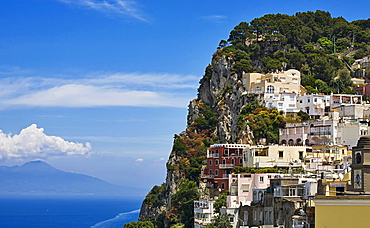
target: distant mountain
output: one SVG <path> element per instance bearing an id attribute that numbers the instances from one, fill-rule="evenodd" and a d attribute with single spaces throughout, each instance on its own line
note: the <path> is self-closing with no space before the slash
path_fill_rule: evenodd
<path id="1" fill-rule="evenodd" d="M 16 166 L 10 167 L 4 166 L 0 166 L 0 196 L 141 196 L 145 195 L 146 191 L 142 189 L 114 185 L 97 178 L 86 175 L 61 171 L 42 161 L 35 161 L 26 163 L 21 166 Z"/>

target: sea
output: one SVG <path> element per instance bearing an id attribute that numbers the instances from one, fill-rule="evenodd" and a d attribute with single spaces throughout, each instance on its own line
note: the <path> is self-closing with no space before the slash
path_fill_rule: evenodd
<path id="1" fill-rule="evenodd" d="M 20 198 L 12 199 L 6 198 L 0 199 L 0 228 L 78 228 L 122 228 L 124 224 L 133 221 L 137 221 L 139 214 L 139 210 L 142 202 L 142 198 L 117 198 L 94 198 Z"/>

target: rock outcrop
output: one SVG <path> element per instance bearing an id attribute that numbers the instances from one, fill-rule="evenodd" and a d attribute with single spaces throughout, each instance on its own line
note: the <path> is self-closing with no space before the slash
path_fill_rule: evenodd
<path id="1" fill-rule="evenodd" d="M 189 128 L 197 118 L 202 116 L 201 109 L 198 104 L 205 104 L 211 107 L 213 112 L 217 113 L 218 119 L 217 125 L 214 133 L 218 138 L 220 143 L 252 143 L 253 135 L 249 130 L 247 126 L 242 127 L 238 125 L 238 118 L 241 111 L 244 106 L 253 99 L 260 99 L 260 97 L 253 95 L 247 95 L 243 85 L 241 76 L 232 71 L 233 64 L 232 60 L 226 58 L 222 58 L 213 64 L 212 73 L 208 78 L 204 77 L 200 82 L 198 97 L 190 102 L 188 110 L 187 123 Z M 165 206 L 155 208 L 143 204 L 140 214 L 140 220 L 146 220 L 158 216 L 164 209 L 168 212 L 171 208 L 171 197 L 178 189 L 178 185 L 182 179 L 182 175 L 178 168 L 181 157 L 177 153 L 171 152 L 167 164 L 166 191 L 166 198 L 164 201 Z M 202 194 L 206 194 L 203 187 Z"/>

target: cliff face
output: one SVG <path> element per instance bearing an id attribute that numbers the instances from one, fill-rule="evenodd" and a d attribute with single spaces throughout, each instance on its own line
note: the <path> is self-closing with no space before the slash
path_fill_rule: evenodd
<path id="1" fill-rule="evenodd" d="M 188 112 L 187 121 L 188 128 L 190 128 L 198 118 L 203 116 L 200 106 L 205 104 L 212 108 L 213 112 L 217 114 L 218 118 L 214 134 L 220 143 L 251 143 L 253 139 L 253 135 L 249 130 L 248 126 L 238 126 L 238 117 L 244 105 L 253 99 L 259 99 L 259 97 L 247 95 L 242 95 L 245 90 L 242 81 L 241 76 L 232 71 L 233 62 L 226 58 L 222 58 L 217 62 L 213 63 L 211 76 L 207 78 L 204 76 L 200 83 L 198 98 L 190 101 Z M 179 184 L 184 175 L 178 168 L 183 157 L 172 150 L 167 163 L 166 191 L 163 194 L 163 205 L 158 207 L 148 205 L 144 202 L 140 212 L 140 220 L 152 220 L 157 217 L 166 210 L 166 220 L 170 219 L 169 211 L 171 210 L 171 197 L 178 189 Z"/>
<path id="2" fill-rule="evenodd" d="M 233 72 L 232 71 L 233 62 L 225 58 L 221 58 L 214 66 L 211 78 L 207 80 L 202 79 L 199 89 L 198 99 L 206 104 L 210 105 L 219 115 L 217 130 L 217 135 L 219 138 L 221 143 L 251 143 L 253 136 L 248 129 L 242 129 L 237 125 L 238 121 L 238 117 L 243 106 L 253 99 L 259 98 L 255 96 L 242 95 L 246 91 L 242 81 L 241 76 Z M 189 126 L 197 116 L 195 112 L 190 112 L 193 110 L 197 110 L 196 103 L 191 102 L 189 106 L 188 121 Z"/>

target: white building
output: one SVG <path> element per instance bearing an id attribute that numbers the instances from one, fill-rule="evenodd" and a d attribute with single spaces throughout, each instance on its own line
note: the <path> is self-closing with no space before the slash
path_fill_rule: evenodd
<path id="1" fill-rule="evenodd" d="M 306 154 L 307 146 L 297 146 L 277 145 L 273 145 L 263 146 L 260 145 L 248 147 L 243 150 L 243 167 L 255 167 L 260 168 L 277 166 L 278 167 L 287 167 L 285 168 L 294 167 L 301 167 L 303 163 L 302 162 Z"/>
<path id="2" fill-rule="evenodd" d="M 339 111 L 330 112 L 330 115 L 323 118 L 312 121 L 308 121 L 303 123 L 289 124 L 283 129 L 279 129 L 280 137 L 280 144 L 285 145 L 319 145 L 323 144 L 334 145 L 342 145 L 351 148 L 357 145 L 357 142 L 360 136 L 369 134 L 370 132 L 369 122 L 361 119 L 356 119 L 339 117 Z"/>
<path id="3" fill-rule="evenodd" d="M 216 200 L 211 200 L 201 199 L 197 201 L 194 201 L 194 227 L 197 228 L 203 228 L 212 223 L 212 219 L 214 219 L 215 215 L 213 205 L 215 201 Z"/>
<path id="4" fill-rule="evenodd" d="M 330 95 L 325 95 L 311 94 L 309 95 L 302 95 L 298 97 L 297 102 L 297 106 L 301 111 L 305 112 L 311 116 L 323 116 L 327 113 L 329 112 L 331 102 L 330 101 Z"/>
<path id="5" fill-rule="evenodd" d="M 324 95 L 314 94 L 308 95 L 300 95 L 297 100 L 297 108 L 302 111 L 312 116 L 319 118 L 319 117 L 328 116 L 331 111 L 338 110 L 340 117 L 345 117 L 362 118 L 364 114 L 364 107 L 361 95 L 341 94 Z"/>
<path id="6" fill-rule="evenodd" d="M 284 111 L 284 113 L 290 113 L 299 112 L 299 110 L 297 106 L 297 102 L 296 102 L 298 94 L 294 93 L 282 93 L 274 94 L 270 93 L 266 93 L 264 94 L 265 106 L 270 109 L 273 108 L 278 110 L 279 111 Z"/>

